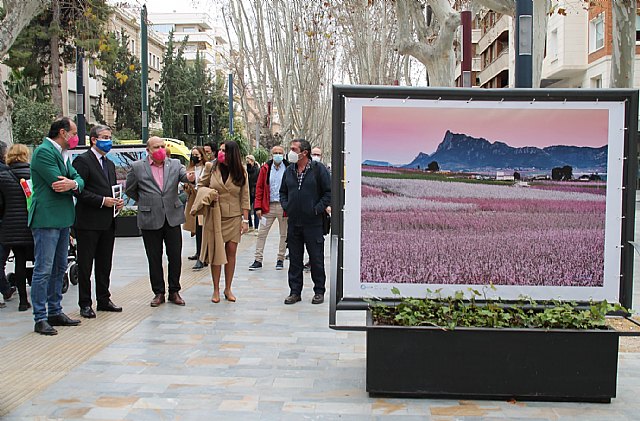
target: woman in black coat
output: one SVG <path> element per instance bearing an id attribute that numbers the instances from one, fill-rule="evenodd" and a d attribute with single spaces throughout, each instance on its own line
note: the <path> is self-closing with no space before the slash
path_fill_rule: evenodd
<path id="1" fill-rule="evenodd" d="M 257 164 L 253 155 L 247 155 L 246 160 L 247 162 L 246 167 L 248 176 L 250 196 L 250 200 L 251 208 L 249 216 L 249 224 L 250 228 L 258 229 L 259 225 L 259 219 L 256 214 L 254 208 L 255 197 L 256 189 L 256 185 L 259 173 L 259 165 Z"/>
<path id="2" fill-rule="evenodd" d="M 7 153 L 6 162 L 9 168 L 0 170 L 0 214 L 2 214 L 2 223 L 0 227 L 0 243 L 13 250 L 15 270 L 15 281 L 19 294 L 19 311 L 27 311 L 31 306 L 28 299 L 26 288 L 26 262 L 34 259 L 34 244 L 31 231 L 28 226 L 28 214 L 25 193 L 20 183 L 21 179 L 30 180 L 30 153 L 28 148 L 21 144 L 13 144 Z"/>

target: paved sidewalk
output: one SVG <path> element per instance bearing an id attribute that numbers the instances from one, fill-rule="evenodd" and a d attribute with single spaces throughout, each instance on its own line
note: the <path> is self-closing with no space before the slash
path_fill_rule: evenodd
<path id="1" fill-rule="evenodd" d="M 339 332 L 328 329 L 328 299 L 323 305 L 311 305 L 312 290 L 309 275 L 305 275 L 303 302 L 290 306 L 282 305 L 288 291 L 285 271 L 275 271 L 277 235 L 272 231 L 267 243 L 263 270 L 252 272 L 246 270 L 253 260 L 255 236 L 247 234 L 240 245 L 234 288 L 238 302 L 210 303 L 212 288 L 208 271 L 193 272 L 186 257 L 194 252 L 193 240 L 185 236 L 183 251 L 183 296 L 188 304 L 184 308 L 168 303 L 154 309 L 148 306 L 152 297 L 141 238 L 117 239 L 112 291 L 114 302 L 124 307 L 124 313 L 98 313 L 98 319 L 83 320 L 81 327 L 60 328 L 57 337 L 34 335 L 31 314 L 17 312 L 17 298 L 7 302 L 7 308 L 0 310 L 0 350 L 4 358 L 0 374 L 0 418 L 10 420 L 34 419 L 187 420 L 279 420 L 323 419 L 362 420 L 383 418 L 407 420 L 640 420 L 640 353 L 620 353 L 618 395 L 611 404 L 594 404 L 406 399 L 370 399 L 365 391 L 365 335 L 360 332 Z M 77 288 L 71 286 L 63 301 L 66 313 L 77 317 Z"/>

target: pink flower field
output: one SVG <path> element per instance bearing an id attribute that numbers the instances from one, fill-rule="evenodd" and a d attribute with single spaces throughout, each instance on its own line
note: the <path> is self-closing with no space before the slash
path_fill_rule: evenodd
<path id="1" fill-rule="evenodd" d="M 604 267 L 605 195 L 573 190 L 578 186 L 568 186 L 566 191 L 555 189 L 533 189 L 524 187 L 424 180 L 390 179 L 363 177 L 362 196 L 361 281 L 369 283 L 393 283 L 502 285 L 553 286 L 603 286 Z"/>

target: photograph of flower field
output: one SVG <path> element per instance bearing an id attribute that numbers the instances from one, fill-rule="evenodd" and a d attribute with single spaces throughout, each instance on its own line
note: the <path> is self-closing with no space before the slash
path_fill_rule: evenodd
<path id="1" fill-rule="evenodd" d="M 436 176 L 423 176 L 413 171 L 396 174 L 378 173 L 367 167 L 362 181 L 361 282 L 449 284 L 555 286 L 602 286 L 604 264 L 605 194 L 604 183 L 598 183 L 598 187 L 578 187 L 559 183 L 525 187 L 510 184 L 458 181 Z"/>
<path id="2" fill-rule="evenodd" d="M 607 149 L 607 114 L 590 111 L 587 117 L 574 109 L 570 114 L 555 110 L 493 110 L 481 113 L 465 110 L 463 119 L 455 109 L 414 109 L 363 107 L 361 182 L 360 282 L 364 283 L 588 287 L 602 287 L 604 282 Z M 564 118 L 563 126 L 577 129 L 560 134 L 545 122 Z"/>

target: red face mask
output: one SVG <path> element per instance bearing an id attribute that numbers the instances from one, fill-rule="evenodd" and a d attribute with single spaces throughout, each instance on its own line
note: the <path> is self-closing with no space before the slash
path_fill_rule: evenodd
<path id="1" fill-rule="evenodd" d="M 77 147 L 79 143 L 79 139 L 77 135 L 74 135 L 67 139 L 69 149 L 73 149 Z"/>
<path id="2" fill-rule="evenodd" d="M 221 151 L 218 152 L 218 157 L 217 159 L 219 163 L 225 164 L 226 156 L 225 152 L 221 150 Z"/>
<path id="3" fill-rule="evenodd" d="M 151 155 L 154 160 L 158 162 L 162 162 L 165 160 L 166 156 L 166 149 L 162 148 L 160 148 L 152 153 Z"/>

